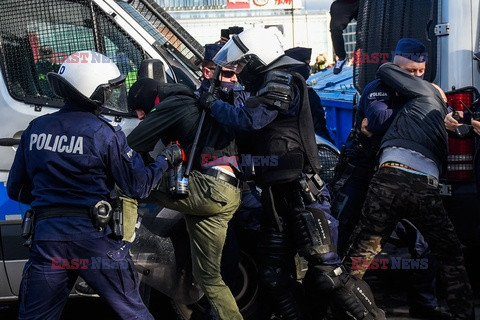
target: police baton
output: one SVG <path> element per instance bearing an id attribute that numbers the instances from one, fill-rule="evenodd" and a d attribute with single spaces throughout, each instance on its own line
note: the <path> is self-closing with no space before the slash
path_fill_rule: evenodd
<path id="1" fill-rule="evenodd" d="M 193 142 L 192 147 L 188 161 L 187 167 L 185 172 L 185 176 L 188 177 L 191 170 L 192 165 L 196 150 L 199 138 L 202 128 L 206 112 L 205 110 L 202 110 L 198 126 L 195 137 Z M 210 86 L 208 90 L 209 93 L 213 93 L 216 85 L 216 82 L 219 77 L 222 67 L 218 65 L 217 65 L 214 72 L 213 76 L 210 80 Z"/>
<path id="2" fill-rule="evenodd" d="M 20 139 L 16 138 L 0 138 L 0 146 L 14 146 L 19 144 L 20 143 Z"/>

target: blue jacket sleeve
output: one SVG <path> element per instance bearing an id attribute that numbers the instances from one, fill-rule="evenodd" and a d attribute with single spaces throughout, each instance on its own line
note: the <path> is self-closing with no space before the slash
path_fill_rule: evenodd
<path id="1" fill-rule="evenodd" d="M 116 183 L 127 196 L 134 198 L 146 198 L 149 194 L 153 187 L 157 184 L 168 167 L 167 161 L 160 155 L 154 162 L 147 166 L 143 162 L 142 157 L 128 146 L 125 135 L 122 131 L 117 131 L 108 147 L 108 156 L 110 160 L 110 165 L 111 173 Z"/>
<path id="2" fill-rule="evenodd" d="M 261 129 L 273 121 L 278 116 L 278 111 L 269 109 L 265 106 L 261 104 L 256 108 L 240 107 L 236 107 L 228 103 L 218 99 L 211 108 L 210 113 L 220 124 L 227 126 L 235 130 L 248 131 Z"/>
<path id="3" fill-rule="evenodd" d="M 21 140 L 18 147 L 9 175 L 7 183 L 7 193 L 9 197 L 13 200 L 29 204 L 32 200 L 31 195 L 31 182 L 28 176 L 26 168 L 24 153 L 24 143 L 26 134 L 29 130 L 28 128 L 24 132 Z"/>
<path id="4" fill-rule="evenodd" d="M 392 98 L 392 94 L 396 94 L 394 92 L 379 80 L 374 80 L 366 86 L 359 102 L 359 113 L 364 115 L 362 116 L 368 119 L 368 123 L 367 130 L 376 135 L 383 135 L 390 125 L 393 120 L 393 116 L 395 112 L 392 105 L 393 101 Z"/>
<path id="5" fill-rule="evenodd" d="M 384 134 L 390 125 L 393 119 L 392 114 L 393 116 L 393 109 L 389 109 L 387 104 L 381 101 L 373 100 L 368 103 L 368 106 L 365 111 L 366 118 L 368 119 L 368 123 L 367 130 L 375 134 Z"/>

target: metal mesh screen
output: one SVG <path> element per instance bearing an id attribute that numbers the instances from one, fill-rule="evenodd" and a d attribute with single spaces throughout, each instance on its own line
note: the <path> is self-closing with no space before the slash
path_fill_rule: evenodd
<path id="1" fill-rule="evenodd" d="M 335 168 L 339 159 L 339 152 L 330 147 L 326 145 L 318 145 L 318 154 L 320 158 L 320 161 L 322 168 L 320 175 L 323 181 L 327 184 L 333 180 L 335 172 Z"/>
<path id="2" fill-rule="evenodd" d="M 131 85 L 136 79 L 136 72 L 141 62 L 146 56 L 139 46 L 120 29 L 116 25 L 114 21 L 94 4 L 89 1 L 33 0 L 29 1 L 1 0 L 0 5 L 0 10 L 2 17 L 0 21 L 0 41 L 2 70 L 5 76 L 10 94 L 15 98 L 21 100 L 36 98 L 42 98 L 48 100 L 55 98 L 49 87 L 46 74 L 52 71 L 57 71 L 63 60 L 72 53 L 81 50 L 94 50 L 105 54 L 110 57 L 127 77 L 127 85 Z"/>
<path id="3" fill-rule="evenodd" d="M 398 40 L 406 37 L 418 39 L 426 45 L 428 53 L 428 58 L 425 79 L 431 81 L 435 78 L 436 62 L 436 38 L 433 34 L 434 23 L 436 16 L 437 0 L 361 0 L 359 10 L 357 24 L 355 60 L 354 67 L 354 83 L 358 91 L 362 92 L 367 83 L 375 79 L 375 73 L 382 62 L 391 61 Z M 375 59 L 375 54 L 383 58 Z"/>
<path id="4" fill-rule="evenodd" d="M 199 71 L 199 67 L 203 59 L 204 53 L 204 47 L 197 41 L 173 18 L 153 0 L 134 0 L 129 4 L 137 11 L 161 34 L 162 38 L 160 39 L 161 45 L 170 51 L 191 68 Z"/>

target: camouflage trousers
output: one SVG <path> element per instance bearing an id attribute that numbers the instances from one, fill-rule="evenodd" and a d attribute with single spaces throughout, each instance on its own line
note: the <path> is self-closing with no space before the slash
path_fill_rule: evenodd
<path id="1" fill-rule="evenodd" d="M 424 236 L 439 264 L 439 272 L 440 288 L 444 290 L 448 306 L 455 319 L 474 319 L 473 298 L 472 290 L 464 264 L 464 260 L 460 242 L 444 207 L 435 181 L 424 175 L 416 174 L 395 168 L 379 168 L 372 179 L 362 211 L 361 218 L 350 239 L 350 246 L 345 260 L 345 265 L 351 274 L 362 278 L 370 263 L 381 250 L 383 245 L 388 239 L 400 219 L 405 218 L 414 223 Z M 352 261 L 356 262 L 352 266 Z"/>

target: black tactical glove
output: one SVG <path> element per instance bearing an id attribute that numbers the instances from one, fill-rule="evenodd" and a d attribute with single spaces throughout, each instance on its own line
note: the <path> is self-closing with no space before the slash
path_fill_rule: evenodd
<path id="1" fill-rule="evenodd" d="M 162 150 L 161 156 L 165 157 L 169 165 L 169 167 L 174 167 L 179 164 L 182 160 L 182 150 L 180 146 L 176 144 L 171 144 L 167 145 L 163 151 Z"/>
<path id="2" fill-rule="evenodd" d="M 233 90 L 229 90 L 225 88 L 219 87 L 218 92 L 216 91 L 214 91 L 214 95 L 219 99 L 223 101 L 233 105 L 234 103 L 234 94 Z"/>
<path id="3" fill-rule="evenodd" d="M 204 110 L 208 112 L 211 108 L 212 106 L 218 98 L 215 95 L 215 94 L 209 92 L 205 92 L 199 99 L 198 102 L 200 107 Z"/>

